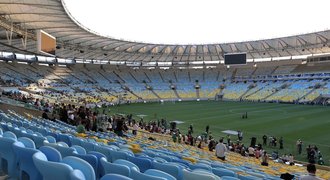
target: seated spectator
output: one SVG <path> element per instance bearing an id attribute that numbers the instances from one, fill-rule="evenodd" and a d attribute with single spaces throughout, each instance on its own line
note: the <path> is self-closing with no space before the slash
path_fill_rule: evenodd
<path id="1" fill-rule="evenodd" d="M 261 158 L 261 165 L 266 166 L 268 166 L 269 163 L 268 162 L 269 158 L 267 153 L 265 150 Z"/>
<path id="2" fill-rule="evenodd" d="M 248 149 L 248 154 L 250 157 L 254 157 L 255 155 L 255 151 L 253 147 L 251 145 Z"/>
<path id="3" fill-rule="evenodd" d="M 292 154 L 291 153 L 288 157 L 289 164 L 291 165 L 291 166 L 295 164 L 294 162 L 294 158 Z"/>

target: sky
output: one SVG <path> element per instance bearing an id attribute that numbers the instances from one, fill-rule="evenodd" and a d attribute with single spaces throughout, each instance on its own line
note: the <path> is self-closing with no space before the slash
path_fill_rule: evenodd
<path id="1" fill-rule="evenodd" d="M 64 0 L 68 11 L 82 25 L 102 35 L 118 39 L 140 42 L 160 44 L 203 44 L 236 42 L 274 38 L 326 30 L 330 28 L 330 0 Z"/>

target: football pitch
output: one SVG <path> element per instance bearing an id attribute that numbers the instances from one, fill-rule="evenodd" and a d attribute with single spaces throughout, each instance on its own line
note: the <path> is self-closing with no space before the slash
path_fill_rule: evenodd
<path id="1" fill-rule="evenodd" d="M 266 146 L 265 148 L 270 153 L 277 150 L 280 154 L 286 153 L 287 154 L 292 153 L 296 160 L 307 161 L 306 148 L 309 145 L 316 145 L 322 153 L 324 161 L 326 165 L 330 165 L 330 107 L 303 105 L 268 103 L 239 102 L 195 101 L 190 101 L 186 102 L 173 102 L 137 104 L 133 104 L 110 107 L 110 114 L 118 113 L 125 114 L 133 114 L 133 118 L 139 120 L 140 115 L 144 115 L 144 122 L 152 120 L 164 118 L 168 121 L 183 121 L 177 126 L 182 133 L 187 133 L 189 125 L 192 124 L 194 129 L 193 135 L 196 136 L 205 132 L 205 128 L 208 124 L 213 137 L 217 140 L 221 137 L 226 138 L 226 134 L 221 132 L 225 130 L 239 130 L 243 132 L 243 142 L 247 147 L 250 143 L 250 137 L 257 137 L 257 143 L 262 143 L 262 137 L 265 133 L 268 137 L 275 136 L 278 141 L 281 136 L 284 140 L 284 149 L 279 151 L 279 144 L 275 147 Z M 298 156 L 296 145 L 298 139 L 303 140 L 303 153 Z M 246 112 L 248 113 L 248 119 L 242 119 L 241 115 Z M 230 140 L 237 140 L 236 136 L 232 135 Z"/>

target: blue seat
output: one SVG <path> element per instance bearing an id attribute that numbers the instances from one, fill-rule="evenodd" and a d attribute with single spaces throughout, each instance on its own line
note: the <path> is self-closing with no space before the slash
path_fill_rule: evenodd
<path id="1" fill-rule="evenodd" d="M 44 180 L 60 180 L 58 179 L 65 180 L 71 180 L 86 179 L 83 173 L 79 170 L 74 170 L 70 165 L 63 163 L 48 161 L 46 156 L 41 152 L 37 152 L 32 156 L 33 162 L 38 170 L 42 176 Z"/>
<path id="2" fill-rule="evenodd" d="M 107 161 L 111 162 L 112 158 L 111 157 L 111 148 L 104 146 L 95 146 L 95 151 L 99 152 L 105 155 L 107 160 Z M 89 152 L 88 150 L 87 152 Z"/>
<path id="3" fill-rule="evenodd" d="M 84 154 L 82 155 L 86 154 L 86 150 L 82 147 L 78 145 L 72 145 L 71 147 L 75 149 L 76 150 L 78 154 Z"/>
<path id="4" fill-rule="evenodd" d="M 61 155 L 63 158 L 67 156 L 70 156 L 75 152 L 77 151 L 73 148 L 69 147 L 65 147 L 57 145 L 58 146 L 54 146 L 54 148 L 58 150 L 61 154 Z"/>
<path id="5" fill-rule="evenodd" d="M 0 135 L 2 136 L 3 135 L 3 131 L 0 127 Z"/>
<path id="6" fill-rule="evenodd" d="M 260 178 L 253 176 L 249 175 L 245 176 L 246 175 L 240 175 L 239 173 L 238 178 L 241 180 L 262 180 L 262 178 Z"/>
<path id="7" fill-rule="evenodd" d="M 113 162 L 118 159 L 122 159 L 127 160 L 128 156 L 132 156 L 126 152 L 112 150 L 110 151 L 111 155 L 111 161 Z"/>
<path id="8" fill-rule="evenodd" d="M 46 138 L 42 136 L 38 136 L 34 135 L 33 138 L 33 139 L 35 143 L 37 148 L 41 148 L 39 147 L 43 146 L 44 139 L 45 141 L 46 139 Z"/>
<path id="9" fill-rule="evenodd" d="M 12 139 L 17 140 L 17 137 L 13 132 L 7 131 L 5 132 L 4 132 L 2 136 L 7 138 L 11 138 Z"/>
<path id="10" fill-rule="evenodd" d="M 85 141 L 81 141 L 81 146 L 85 148 L 86 152 L 93 151 L 99 151 L 95 149 L 98 147 L 95 143 Z"/>
<path id="11" fill-rule="evenodd" d="M 131 171 L 131 176 L 129 177 L 135 180 L 166 180 L 166 178 L 154 176 L 152 175 L 145 174 L 135 170 Z"/>
<path id="12" fill-rule="evenodd" d="M 73 145 L 71 143 L 70 136 L 66 134 L 62 134 L 60 133 L 58 134 L 58 138 L 59 140 L 57 141 L 62 141 L 66 143 L 67 145 L 68 143 L 68 147 L 69 146 Z"/>
<path id="13" fill-rule="evenodd" d="M 118 159 L 113 162 L 115 164 L 119 164 L 124 165 L 130 168 L 131 172 L 132 170 L 133 169 L 140 171 L 139 167 L 133 163 L 129 161 L 122 159 Z"/>
<path id="14" fill-rule="evenodd" d="M 143 174 L 145 174 L 158 177 L 164 178 L 168 180 L 177 180 L 176 178 L 169 174 L 165 172 L 158 170 L 154 169 L 150 169 L 148 170 Z"/>
<path id="15" fill-rule="evenodd" d="M 54 132 L 50 131 L 47 131 L 47 136 L 51 136 L 55 138 L 57 141 L 58 139 L 58 134 Z"/>
<path id="16" fill-rule="evenodd" d="M 19 142 L 23 143 L 25 147 L 29 148 L 36 149 L 36 147 L 34 141 L 32 139 L 25 137 L 21 137 L 17 139 Z"/>
<path id="17" fill-rule="evenodd" d="M 196 180 L 202 180 L 200 179 L 207 180 L 219 180 L 221 179 L 217 176 L 206 171 L 189 171 L 185 169 L 183 171 L 183 179 Z"/>
<path id="18" fill-rule="evenodd" d="M 58 146 L 66 147 L 70 147 L 66 142 L 60 141 L 56 143 Z"/>
<path id="19" fill-rule="evenodd" d="M 39 150 L 32 148 L 25 147 L 23 143 L 19 142 L 15 142 L 14 144 L 13 142 L 13 149 L 16 155 L 18 163 L 19 171 L 19 179 L 24 179 L 25 175 L 28 175 L 29 179 L 32 180 L 40 180 L 42 179 L 41 175 L 34 165 L 32 157 L 34 153 L 39 152 Z"/>
<path id="20" fill-rule="evenodd" d="M 212 171 L 214 174 L 220 177 L 225 176 L 237 177 L 237 175 L 234 171 L 221 168 L 213 168 Z"/>
<path id="21" fill-rule="evenodd" d="M 92 166 L 95 173 L 96 178 L 98 176 L 97 171 L 98 173 L 98 166 L 99 168 L 98 163 L 99 165 L 98 159 L 95 155 L 89 154 L 80 154 L 74 153 L 70 156 L 74 156 L 84 160 L 90 164 Z"/>
<path id="22" fill-rule="evenodd" d="M 70 165 L 73 169 L 77 169 L 81 171 L 84 175 L 86 179 L 87 180 L 95 180 L 96 178 L 95 173 L 93 168 L 89 163 L 84 160 L 77 157 L 69 156 L 64 158 L 63 157 L 62 163 L 64 163 Z"/>
<path id="23" fill-rule="evenodd" d="M 138 166 L 141 172 L 145 172 L 146 170 L 151 168 L 152 166 L 151 160 L 144 158 L 136 157 L 132 156 L 128 156 L 128 159 L 127 160 L 133 163 Z"/>
<path id="24" fill-rule="evenodd" d="M 201 163 L 197 163 L 195 164 L 191 164 L 190 163 L 189 168 L 193 170 L 196 169 L 204 169 L 208 171 L 212 172 L 212 167 L 206 164 Z"/>
<path id="25" fill-rule="evenodd" d="M 260 173 L 248 171 L 246 171 L 246 173 L 252 176 L 253 176 L 264 179 L 267 177 L 265 175 Z"/>
<path id="26" fill-rule="evenodd" d="M 98 166 L 96 174 L 97 174 L 97 179 L 101 177 L 105 174 L 104 171 L 103 167 L 100 161 L 101 158 L 105 158 L 106 160 L 106 156 L 103 154 L 99 152 L 93 151 L 91 151 L 87 154 L 95 155 L 93 156 L 97 157 L 98 161 Z"/>
<path id="27" fill-rule="evenodd" d="M 17 164 L 16 156 L 13 150 L 13 143 L 17 141 L 16 140 L 10 137 L 9 138 L 5 137 L 0 137 L 0 149 L 1 165 L 0 163 L 2 172 L 7 172 L 10 178 L 16 178 L 18 173 L 17 174 L 17 169 L 16 162 Z M 7 133 L 6 131 L 4 134 Z"/>
<path id="28" fill-rule="evenodd" d="M 49 161 L 57 162 L 61 162 L 62 161 L 62 157 L 59 151 L 54 148 L 54 147 L 47 146 L 43 146 L 38 149 L 46 156 Z"/>
<path id="29" fill-rule="evenodd" d="M 235 177 L 229 176 L 222 176 L 221 179 L 224 180 L 240 180 L 240 179 Z"/>
<path id="30" fill-rule="evenodd" d="M 167 163 L 159 163 L 154 161 L 152 164 L 154 169 L 160 170 L 169 174 L 175 177 L 176 179 L 181 180 L 183 179 L 183 176 L 182 169 L 177 166 L 173 164 Z"/>
<path id="31" fill-rule="evenodd" d="M 82 144 L 82 142 L 83 140 L 79 138 L 75 137 L 71 137 L 71 140 L 70 138 L 72 145 L 77 145 L 81 146 Z"/>
<path id="32" fill-rule="evenodd" d="M 118 174 L 129 177 L 131 172 L 130 171 L 129 167 L 125 166 L 126 165 L 116 164 L 112 163 L 107 161 L 105 158 L 101 158 L 100 160 L 100 164 L 101 163 L 104 170 L 104 173 L 107 174 L 111 173 Z"/>
<path id="33" fill-rule="evenodd" d="M 134 180 L 130 178 L 122 175 L 116 174 L 107 174 L 103 176 L 100 180 Z"/>
<path id="34" fill-rule="evenodd" d="M 56 139 L 52 136 L 48 135 L 49 136 L 46 136 L 47 141 L 50 143 L 56 143 Z"/>

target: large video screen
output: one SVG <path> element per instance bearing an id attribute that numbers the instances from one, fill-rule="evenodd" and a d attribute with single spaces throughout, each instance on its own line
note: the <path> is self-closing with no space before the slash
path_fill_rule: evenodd
<path id="1" fill-rule="evenodd" d="M 246 65 L 247 61 L 246 60 L 246 53 L 236 53 L 234 54 L 226 54 L 224 55 L 225 61 L 225 65 Z"/>
<path id="2" fill-rule="evenodd" d="M 37 44 L 38 52 L 42 52 L 41 53 L 53 56 L 55 55 L 56 45 L 56 38 L 54 37 L 42 30 L 38 30 L 37 33 Z"/>

